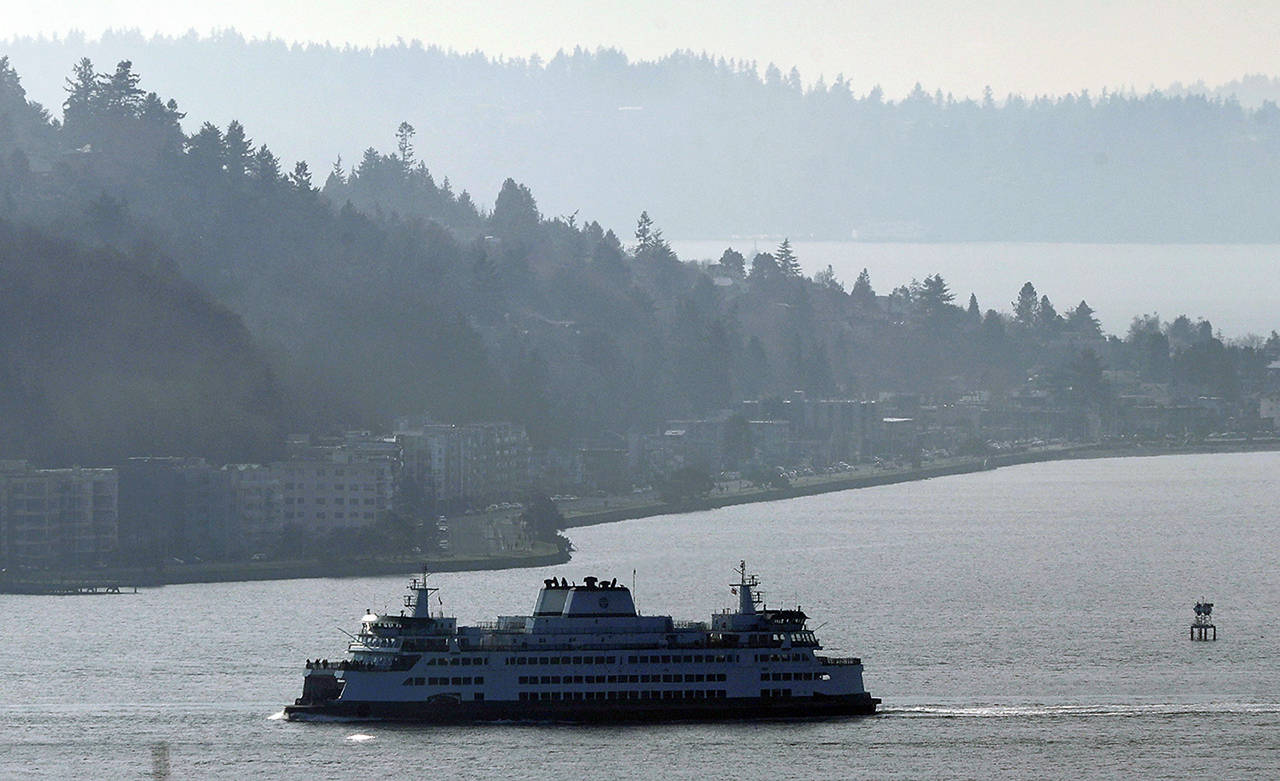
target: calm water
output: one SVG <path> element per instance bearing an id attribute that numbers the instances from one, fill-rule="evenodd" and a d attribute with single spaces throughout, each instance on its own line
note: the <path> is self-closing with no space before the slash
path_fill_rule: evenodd
<path id="1" fill-rule="evenodd" d="M 696 620 L 731 602 L 728 585 L 739 557 L 762 576 L 772 605 L 803 605 L 831 651 L 862 655 L 869 689 L 885 700 L 882 716 L 820 723 L 719 724 L 604 728 L 540 725 L 437 728 L 288 723 L 275 714 L 299 692 L 304 658 L 337 656 L 362 609 L 397 605 L 404 579 L 384 578 L 179 586 L 119 597 L 0 597 L 6 615 L 0 637 L 0 777 L 171 777 L 396 778 L 408 777 L 607 778 L 1073 777 L 1127 774 L 1148 777 L 1274 777 L 1280 769 L 1280 523 L 1275 510 L 1280 482 L 1280 453 L 1063 462 L 577 530 L 575 562 L 550 570 L 438 575 L 446 610 L 467 621 L 529 610 L 542 577 L 595 574 L 629 581 L 635 567 L 640 610 Z M 1192 604 L 1201 596 L 1216 602 L 1221 639 L 1211 644 L 1186 640 Z"/>
<path id="2" fill-rule="evenodd" d="M 1041 295 L 1048 295 L 1060 314 L 1085 299 L 1095 309 L 1105 331 L 1124 336 L 1134 315 L 1157 312 L 1168 321 L 1183 313 L 1195 319 L 1207 318 L 1229 338 L 1280 329 L 1275 303 L 1280 297 L 1280 244 L 1092 244 L 988 242 L 957 243 L 900 243 L 801 241 L 793 244 L 806 275 L 830 266 L 848 290 L 862 269 L 867 268 L 876 292 L 887 295 L 893 288 L 935 273 L 943 274 L 963 306 L 974 292 L 983 310 L 1009 311 L 1023 283 L 1031 280 Z M 718 259 L 727 245 L 738 249 L 749 261 L 756 251 L 774 251 L 778 240 L 727 239 L 671 242 L 681 259 Z"/>

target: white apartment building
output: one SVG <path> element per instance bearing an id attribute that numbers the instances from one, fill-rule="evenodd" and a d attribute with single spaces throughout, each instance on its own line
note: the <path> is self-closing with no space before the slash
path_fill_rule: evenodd
<path id="1" fill-rule="evenodd" d="M 365 461 L 353 459 L 350 453 L 336 450 L 326 454 L 327 458 L 278 462 L 271 465 L 269 475 L 279 481 L 283 506 L 283 525 L 294 524 L 310 531 L 324 532 L 346 527 L 367 526 L 376 523 L 391 506 L 396 463 L 388 460 Z"/>
<path id="2" fill-rule="evenodd" d="M 105 560 L 116 552 L 118 547 L 118 486 L 115 469 L 31 469 L 23 462 L 0 462 L 0 554 L 8 563 L 34 565 L 90 564 Z"/>

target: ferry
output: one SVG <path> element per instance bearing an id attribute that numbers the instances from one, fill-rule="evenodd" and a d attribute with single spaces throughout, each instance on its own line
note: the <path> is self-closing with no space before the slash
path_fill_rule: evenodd
<path id="1" fill-rule="evenodd" d="M 709 623 L 638 614 L 630 589 L 616 581 L 586 576 L 580 585 L 561 578 L 545 579 L 531 616 L 500 616 L 496 621 L 460 626 L 455 618 L 430 613 L 430 596 L 438 589 L 427 586 L 426 577 L 412 579 L 399 614 L 366 613 L 342 660 L 307 660 L 302 696 L 284 710 L 289 720 L 376 720 L 451 723 L 502 721 L 602 722 L 832 717 L 873 714 L 880 701 L 865 690 L 860 658 L 820 655 L 822 648 L 802 609 L 768 609 L 757 581 L 742 562 L 732 589 L 738 604 L 713 614 Z"/>

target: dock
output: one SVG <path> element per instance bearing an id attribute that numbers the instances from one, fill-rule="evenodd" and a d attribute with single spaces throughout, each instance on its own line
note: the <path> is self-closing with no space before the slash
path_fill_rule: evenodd
<path id="1" fill-rule="evenodd" d="M 0 593 L 31 595 L 94 595 L 137 594 L 139 585 L 110 582 L 96 582 L 49 580 L 50 581 L 31 580 L 29 581 L 8 581 L 0 582 Z"/>

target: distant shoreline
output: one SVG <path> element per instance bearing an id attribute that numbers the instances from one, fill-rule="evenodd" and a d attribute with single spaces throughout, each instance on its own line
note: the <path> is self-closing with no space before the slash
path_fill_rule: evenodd
<path id="1" fill-rule="evenodd" d="M 546 544 L 532 551 L 491 556 L 475 556 L 426 559 L 411 556 L 381 557 L 353 560 L 282 560 L 251 562 L 212 562 L 165 566 L 161 568 L 116 568 L 24 573 L 20 572 L 0 581 L 0 594 L 40 594 L 47 595 L 78 594 L 77 589 L 95 589 L 98 594 L 113 586 L 123 590 L 195 583 L 245 582 L 291 579 L 368 577 L 420 573 L 509 569 L 551 566 L 568 562 L 571 555 Z"/>
<path id="2" fill-rule="evenodd" d="M 761 502 L 773 501 L 985 471 L 1007 466 L 1065 460 L 1280 451 L 1280 437 L 1242 441 L 1230 441 L 1189 445 L 1156 445 L 1083 444 L 955 460 L 942 464 L 848 476 L 826 476 L 813 482 L 775 489 L 756 489 L 710 496 L 702 499 L 676 504 L 657 503 L 600 511 L 566 515 L 566 529 L 570 529 L 662 515 L 701 511 Z"/>
<path id="3" fill-rule="evenodd" d="M 159 569 L 131 568 L 16 574 L 0 580 L 0 594 L 75 594 L 77 588 L 91 588 L 100 594 L 105 587 L 117 586 L 124 590 L 182 584 L 316 578 L 345 578 L 411 574 L 425 570 L 433 572 L 479 571 L 554 566 L 569 563 L 572 555 L 547 544 L 528 552 L 497 555 L 425 559 L 408 556 L 377 557 L 355 560 L 286 560 L 251 562 L 213 562 L 167 566 Z M 565 530 L 651 517 L 700 511 L 993 470 L 1007 466 L 1065 460 L 1280 451 L 1280 437 L 1180 445 L 1108 444 L 1080 444 L 953 460 L 945 463 L 919 467 L 878 471 L 864 474 L 820 476 L 785 488 L 747 489 L 708 496 L 703 499 L 674 504 L 656 502 L 591 512 L 565 514 Z"/>

